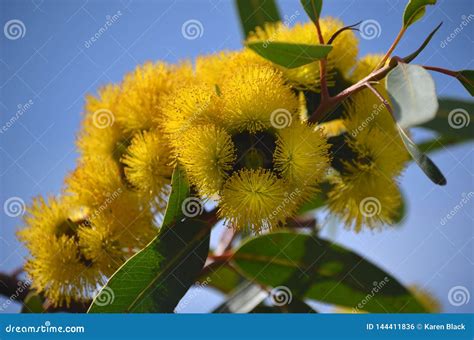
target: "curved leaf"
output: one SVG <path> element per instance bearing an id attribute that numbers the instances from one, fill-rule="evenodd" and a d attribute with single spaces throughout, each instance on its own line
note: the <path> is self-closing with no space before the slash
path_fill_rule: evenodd
<path id="1" fill-rule="evenodd" d="M 261 56 L 274 63 L 287 68 L 294 68 L 311 63 L 327 56 L 332 49 L 332 45 L 319 45 L 297 44 L 278 42 L 270 42 L 265 41 L 261 42 L 256 42 L 248 43 L 247 46 Z"/>
<path id="2" fill-rule="evenodd" d="M 189 196 L 190 192 L 189 185 L 183 170 L 177 167 L 174 172 L 172 180 L 172 190 L 163 224 L 158 235 L 151 243 L 121 266 L 94 300 L 88 312 L 93 313 L 154 312 L 172 312 L 180 300 L 196 279 L 204 264 L 209 250 L 210 229 L 207 223 L 196 219 L 184 219 L 181 208 L 185 198 Z"/>
<path id="3" fill-rule="evenodd" d="M 281 231 L 253 238 L 242 245 L 234 255 L 233 260 L 235 265 L 248 279 L 270 287 L 285 286 L 291 290 L 294 297 L 308 298 L 324 302 L 353 308 L 370 312 L 387 312 L 391 313 L 408 312 L 417 313 L 426 311 L 422 305 L 413 297 L 411 293 L 392 276 L 360 256 L 347 250 L 311 235 L 297 233 L 286 231 Z"/>
<path id="4" fill-rule="evenodd" d="M 425 13 L 427 5 L 432 5 L 436 4 L 436 0 L 410 0 L 405 8 L 403 16 L 403 25 L 405 29 L 415 22 L 419 20 Z"/>
<path id="5" fill-rule="evenodd" d="M 254 31 L 256 27 L 263 27 L 266 22 L 276 22 L 281 20 L 280 17 L 279 11 L 276 4 L 274 0 L 236 0 L 236 4 L 238 11 L 243 32 L 246 38 L 250 32 Z"/>
<path id="6" fill-rule="evenodd" d="M 441 185 L 446 185 L 447 181 L 443 174 L 432 160 L 420 150 L 417 146 L 409 137 L 400 126 L 397 125 L 399 133 L 406 148 L 414 160 L 427 176 L 431 180 L 436 184 Z"/>

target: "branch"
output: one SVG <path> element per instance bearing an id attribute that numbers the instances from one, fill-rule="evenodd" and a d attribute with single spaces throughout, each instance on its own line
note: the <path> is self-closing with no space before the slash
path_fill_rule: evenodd
<path id="1" fill-rule="evenodd" d="M 320 72 L 321 94 L 321 101 L 325 101 L 328 97 L 329 99 L 329 94 L 326 77 L 327 69 L 327 61 L 326 57 L 321 59 L 320 58 L 319 64 L 320 62 Z M 315 22 L 315 24 L 317 31 L 319 42 L 322 46 L 324 43 L 324 39 L 319 22 L 319 17 Z"/>
<path id="2" fill-rule="evenodd" d="M 324 117 L 324 114 L 348 97 L 366 87 L 366 83 L 373 81 L 377 81 L 382 79 L 386 76 L 388 72 L 395 68 L 398 62 L 392 62 L 373 72 L 355 84 L 342 91 L 338 94 L 336 96 L 327 98 L 324 102 L 323 99 L 318 107 L 313 113 L 308 120 L 311 124 L 319 121 Z M 393 57 L 392 60 L 397 61 L 402 60 L 398 57 Z"/>
<path id="3" fill-rule="evenodd" d="M 387 52 L 386 53 L 376 68 L 377 69 L 379 69 L 384 66 L 386 62 L 400 41 L 404 34 L 406 30 L 406 28 L 404 27 L 402 27 L 399 32 L 397 36 Z"/>
<path id="4" fill-rule="evenodd" d="M 459 73 L 455 71 L 453 71 L 446 69 L 438 67 L 430 66 L 423 66 L 424 69 L 437 72 L 444 74 L 457 78 L 459 77 Z"/>

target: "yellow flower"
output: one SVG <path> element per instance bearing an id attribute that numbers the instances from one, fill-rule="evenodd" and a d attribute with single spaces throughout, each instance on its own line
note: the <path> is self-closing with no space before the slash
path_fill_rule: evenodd
<path id="1" fill-rule="evenodd" d="M 129 138 L 128 134 L 123 133 L 121 128 L 115 118 L 117 102 L 121 94 L 119 86 L 110 84 L 101 88 L 97 97 L 90 95 L 86 97 L 85 109 L 81 129 L 76 142 L 80 154 L 84 157 L 92 156 L 112 158 L 118 162 L 128 143 Z"/>
<path id="2" fill-rule="evenodd" d="M 162 107 L 167 94 L 179 85 L 187 82 L 192 76 L 192 68 L 190 64 L 186 63 L 176 66 L 171 66 L 161 62 L 154 63 L 149 62 L 141 66 L 138 66 L 135 71 L 127 75 L 122 84 L 122 90 L 125 95 L 121 96 L 116 108 L 116 117 L 126 131 L 140 130 L 144 130 L 156 127 L 161 123 L 163 118 Z"/>
<path id="3" fill-rule="evenodd" d="M 182 140 L 179 159 L 187 171 L 191 181 L 198 189 L 203 196 L 210 197 L 219 192 L 224 182 L 232 168 L 236 159 L 235 148 L 230 135 L 224 129 L 211 125 L 205 125 L 192 128 L 187 132 Z"/>
<path id="4" fill-rule="evenodd" d="M 397 216 L 401 203 L 401 195 L 395 181 L 384 176 L 378 176 L 362 171 L 333 178 L 332 182 L 333 186 L 331 191 L 329 192 L 328 205 L 331 212 L 342 220 L 347 228 L 352 228 L 358 233 L 364 225 L 372 229 L 377 228 L 385 224 L 392 224 Z"/>
<path id="5" fill-rule="evenodd" d="M 194 126 L 206 124 L 216 124 L 220 122 L 222 112 L 221 103 L 214 86 L 209 86 L 205 84 L 191 84 L 178 89 L 169 96 L 163 107 L 163 111 L 166 118 L 163 123 L 164 129 L 171 141 L 172 145 L 180 141 L 183 133 L 188 129 Z"/>
<path id="6" fill-rule="evenodd" d="M 283 180 L 279 179 L 269 171 L 264 169 L 250 170 L 245 169 L 233 174 L 224 186 L 220 203 L 220 215 L 231 225 L 242 229 L 247 228 L 257 231 L 275 226 L 284 221 L 291 211 L 294 211 L 294 205 L 290 201 L 288 206 L 283 209 L 278 209 L 279 206 L 284 204 L 287 188 Z"/>
<path id="7" fill-rule="evenodd" d="M 39 251 L 32 252 L 32 257 L 28 259 L 25 265 L 25 269 L 32 281 L 32 287 L 36 290 L 42 293 L 56 306 L 65 304 L 68 305 L 73 301 L 87 301 L 92 298 L 97 286 L 104 283 L 105 278 L 95 265 L 83 257 L 77 244 L 74 239 L 65 235 L 59 236 L 44 234 L 41 239 L 37 240 Z"/>
<path id="8" fill-rule="evenodd" d="M 85 220 L 79 221 L 73 220 L 71 201 L 67 197 L 59 199 L 51 197 L 47 202 L 41 197 L 34 200 L 32 205 L 27 208 L 27 213 L 24 218 L 25 227 L 18 232 L 18 237 L 28 248 L 30 255 L 25 266 L 26 272 L 33 281 L 32 287 L 45 295 L 55 305 L 69 304 L 73 300 L 81 301 L 89 299 L 99 283 L 103 283 L 103 273 L 96 264 L 85 257 L 77 243 L 77 231 Z"/>
<path id="9" fill-rule="evenodd" d="M 384 104 L 380 102 L 372 92 L 365 90 L 354 95 L 345 107 L 345 117 L 344 122 L 353 147 L 358 149 L 361 154 L 369 154 L 372 159 L 378 158 L 377 167 L 388 177 L 399 175 L 409 159 L 409 155 L 397 130 L 394 120 Z"/>
<path id="10" fill-rule="evenodd" d="M 121 179 L 119 166 L 114 162 L 96 158 L 83 159 L 75 170 L 66 180 L 67 187 L 66 192 L 76 200 L 78 206 L 87 207 L 87 218 L 94 224 L 105 221 L 107 225 L 116 233 L 116 237 L 124 247 L 133 249 L 141 247 L 150 241 L 152 237 L 156 235 L 156 229 L 153 222 L 153 215 L 149 208 L 149 202 L 143 200 L 141 195 L 137 192 L 128 188 Z"/>
<path id="11" fill-rule="evenodd" d="M 233 76 L 227 79 L 226 83 L 222 86 L 223 112 L 224 123 L 229 130 L 236 131 L 246 131 L 253 133 L 274 127 L 281 127 L 280 124 L 287 126 L 297 115 L 299 108 L 299 102 L 298 98 L 286 84 L 284 79 L 281 73 L 273 68 L 264 66 L 254 67 L 243 68 Z M 278 121 L 281 117 L 282 122 Z"/>
<path id="12" fill-rule="evenodd" d="M 183 115 L 181 126 L 189 123 L 194 127 L 185 129 L 181 134 L 175 133 L 175 145 L 177 158 L 184 166 L 192 183 L 203 197 L 216 197 L 220 207 L 220 216 L 237 228 L 250 228 L 256 230 L 276 227 L 293 214 L 296 208 L 312 193 L 323 176 L 328 165 L 328 147 L 324 136 L 313 127 L 302 123 L 298 114 L 299 106 L 298 98 L 284 81 L 281 72 L 272 67 L 255 65 L 245 67 L 242 71 L 228 77 L 217 97 L 222 106 L 222 119 L 213 118 L 216 112 L 213 110 L 200 112 L 199 121 L 194 121 L 192 115 Z M 241 202 L 246 202 L 245 212 L 241 212 L 243 206 Z M 234 190 L 238 195 L 233 196 Z"/>
<path id="13" fill-rule="evenodd" d="M 266 24 L 263 29 L 259 27 L 249 37 L 247 42 L 263 41 L 265 43 L 270 44 L 273 42 L 284 42 L 306 44 L 319 44 L 315 26 L 311 21 L 305 24 L 298 23 L 293 27 L 289 27 L 280 22 L 278 23 Z M 351 31 L 345 31 L 338 36 L 332 44 L 333 48 L 328 57 L 328 66 L 330 70 L 337 69 L 346 77 L 355 64 L 358 51 L 358 42 L 355 34 Z M 315 91 L 319 89 L 319 61 L 291 69 L 281 68 L 286 76 L 293 85 L 300 89 L 307 89 Z M 331 17 L 320 18 L 320 26 L 325 43 L 329 40 L 335 32 L 345 25 L 339 20 Z M 329 82 L 329 85 L 334 85 L 334 82 Z"/>
<path id="14" fill-rule="evenodd" d="M 328 146 L 325 138 L 320 131 L 315 130 L 313 126 L 309 126 L 302 123 L 296 122 L 288 128 L 280 130 L 277 134 L 278 135 L 277 144 L 274 155 L 274 163 L 276 168 L 286 180 L 295 185 L 302 188 L 319 183 L 322 179 L 322 175 L 326 172 L 329 161 L 328 150 Z"/>
<path id="15" fill-rule="evenodd" d="M 263 66 L 272 67 L 272 63 L 262 58 L 247 48 L 240 51 L 224 51 L 214 54 L 203 56 L 197 56 L 195 64 L 195 73 L 198 82 L 202 82 L 210 86 L 216 85 L 220 86 L 225 83 L 226 78 L 238 72 L 240 73 L 243 68 L 251 66 Z"/>
<path id="16" fill-rule="evenodd" d="M 172 170 L 170 163 L 170 150 L 162 134 L 157 130 L 136 133 L 121 162 L 125 165 L 125 174 L 128 181 L 135 188 L 147 199 L 155 203 L 159 209 L 164 209 L 169 191 L 169 187 Z"/>
<path id="17" fill-rule="evenodd" d="M 87 223 L 80 226 L 77 232 L 79 245 L 82 254 L 99 268 L 104 275 L 108 276 L 112 275 L 115 271 L 132 253 L 129 249 L 125 248 L 123 244 L 119 240 L 117 231 L 111 226 L 108 218 L 101 218 L 100 216 L 94 219 L 94 223 Z"/>

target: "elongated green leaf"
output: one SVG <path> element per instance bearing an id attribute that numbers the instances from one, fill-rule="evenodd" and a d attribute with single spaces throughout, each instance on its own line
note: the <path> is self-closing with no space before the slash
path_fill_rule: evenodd
<path id="1" fill-rule="evenodd" d="M 288 68 L 294 68 L 311 63 L 327 56 L 332 49 L 332 45 L 319 45 L 295 44 L 280 42 L 268 42 L 254 42 L 247 44 L 248 47 L 266 59 L 271 61 L 276 64 Z"/>
<path id="2" fill-rule="evenodd" d="M 427 5 L 432 5 L 436 4 L 436 0 L 410 0 L 405 8 L 403 16 L 403 25 L 406 29 L 412 24 L 422 18 L 425 13 Z"/>
<path id="3" fill-rule="evenodd" d="M 172 190 L 163 224 L 158 236 L 146 247 L 130 259 L 116 272 L 94 300 L 88 313 L 102 313 L 113 312 L 117 313 L 130 312 L 172 312 L 180 300 L 189 288 L 195 281 L 202 268 L 207 257 L 209 246 L 210 228 L 206 223 L 195 218 L 183 218 L 182 206 L 190 192 L 189 185 L 183 170 L 178 166 L 174 172 L 172 180 Z"/>
<path id="4" fill-rule="evenodd" d="M 386 88 L 392 102 L 395 118 L 399 125 L 404 128 L 424 123 L 434 118 L 438 109 L 438 104 L 434 82 L 429 72 L 420 66 L 401 63 L 389 72 L 386 78 Z"/>
<path id="5" fill-rule="evenodd" d="M 394 277 L 358 255 L 347 250 L 311 235 L 284 231 L 280 231 L 253 238 L 243 244 L 234 255 L 233 261 L 235 265 L 248 279 L 269 287 L 286 287 L 292 296 L 312 299 L 365 311 L 387 313 L 410 312 L 417 313 L 426 311 L 422 305 Z"/>
<path id="6" fill-rule="evenodd" d="M 440 134 L 441 136 L 450 138 L 445 138 L 446 141 L 450 140 L 452 144 L 457 140 L 460 142 L 474 138 L 474 125 L 470 123 L 474 121 L 474 102 L 460 99 L 448 98 L 441 98 L 439 101 L 439 108 L 434 119 L 431 120 L 420 125 L 420 127 L 427 128 Z"/>
<path id="7" fill-rule="evenodd" d="M 398 127 L 399 133 L 406 148 L 414 160 L 432 182 L 439 185 L 446 185 L 447 181 L 443 174 L 431 159 L 420 150 L 417 146 L 409 137 L 399 125 Z"/>
<path id="8" fill-rule="evenodd" d="M 470 94 L 472 96 L 474 96 L 474 70 L 460 70 L 462 71 L 458 71 L 458 77 L 457 77 L 459 80 Z"/>
<path id="9" fill-rule="evenodd" d="M 274 0 L 236 0 L 236 5 L 239 13 L 241 25 L 245 37 L 248 36 L 250 32 L 254 31 L 256 27 L 263 27 L 265 22 L 276 22 L 281 20 L 280 17 L 279 11 L 276 4 Z"/>
<path id="10" fill-rule="evenodd" d="M 305 11 L 309 17 L 313 22 L 315 22 L 319 19 L 322 7 L 322 0 L 301 0 L 301 3 Z"/>
<path id="11" fill-rule="evenodd" d="M 424 41 L 420 47 L 414 52 L 408 56 L 404 58 L 403 59 L 405 63 L 409 63 L 413 60 L 424 50 L 431 40 L 435 34 L 439 29 L 442 25 L 442 21 L 428 36 Z"/>
<path id="12" fill-rule="evenodd" d="M 232 292 L 244 279 L 234 270 L 227 265 L 220 264 L 219 266 L 211 266 L 211 270 L 207 273 L 203 274 L 199 279 L 198 282 L 202 284 L 206 283 L 209 287 L 213 287 L 226 294 Z"/>

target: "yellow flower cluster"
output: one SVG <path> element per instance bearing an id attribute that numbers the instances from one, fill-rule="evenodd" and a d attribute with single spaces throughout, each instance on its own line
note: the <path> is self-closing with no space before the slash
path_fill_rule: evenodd
<path id="1" fill-rule="evenodd" d="M 407 157 L 389 114 L 371 93 L 362 91 L 345 104 L 345 117 L 325 124 L 309 124 L 303 90 L 317 91 L 319 87 L 319 62 L 312 63 L 290 70 L 274 65 L 245 47 L 242 51 L 229 51 L 196 58 L 194 66 L 188 61 L 173 66 L 162 62 L 144 64 L 125 76 L 121 83 L 108 85 L 100 89 L 98 95 L 86 97 L 83 121 L 76 141 L 80 156 L 76 169 L 67 176 L 62 194 L 48 199 L 36 198 L 25 216 L 25 227 L 18 235 L 31 252 L 26 267 L 35 288 L 57 305 L 91 299 L 100 285 L 127 259 L 154 237 L 170 191 L 170 179 L 173 167 L 177 162 L 184 167 L 192 184 L 201 198 L 215 200 L 219 207 L 219 216 L 234 228 L 258 231 L 275 228 L 296 215 L 299 207 L 316 193 L 324 180 L 332 183 L 327 207 L 350 227 L 360 230 L 363 225 L 374 227 L 384 222 L 391 223 L 401 202 L 396 177 L 400 175 Z M 356 63 L 357 41 L 352 31 L 345 31 L 336 39 L 328 61 L 330 75 L 338 72 L 349 81 L 355 81 L 371 70 L 380 58 L 371 56 Z M 298 24 L 292 29 L 278 23 L 257 30 L 248 40 L 259 40 L 316 43 L 313 24 Z M 320 20 L 325 41 L 344 24 L 333 18 Z M 377 214 L 365 214 L 360 205 L 368 198 L 376 198 L 382 207 Z"/>
<path id="2" fill-rule="evenodd" d="M 333 153 L 334 160 L 333 164 L 340 174 L 330 179 L 334 188 L 330 191 L 328 204 L 332 213 L 342 218 L 347 227 L 352 227 L 359 232 L 364 225 L 373 228 L 386 224 L 391 224 L 397 219 L 399 210 L 402 204 L 400 192 L 397 183 L 397 178 L 402 172 L 409 157 L 390 114 L 385 105 L 370 91 L 366 89 L 354 95 L 345 106 L 345 115 L 343 124 L 347 132 L 335 143 Z M 378 65 L 383 55 L 368 55 L 359 61 L 352 75 L 354 83 L 368 75 Z M 388 97 L 385 89 L 380 85 L 374 85 L 387 101 Z"/>

